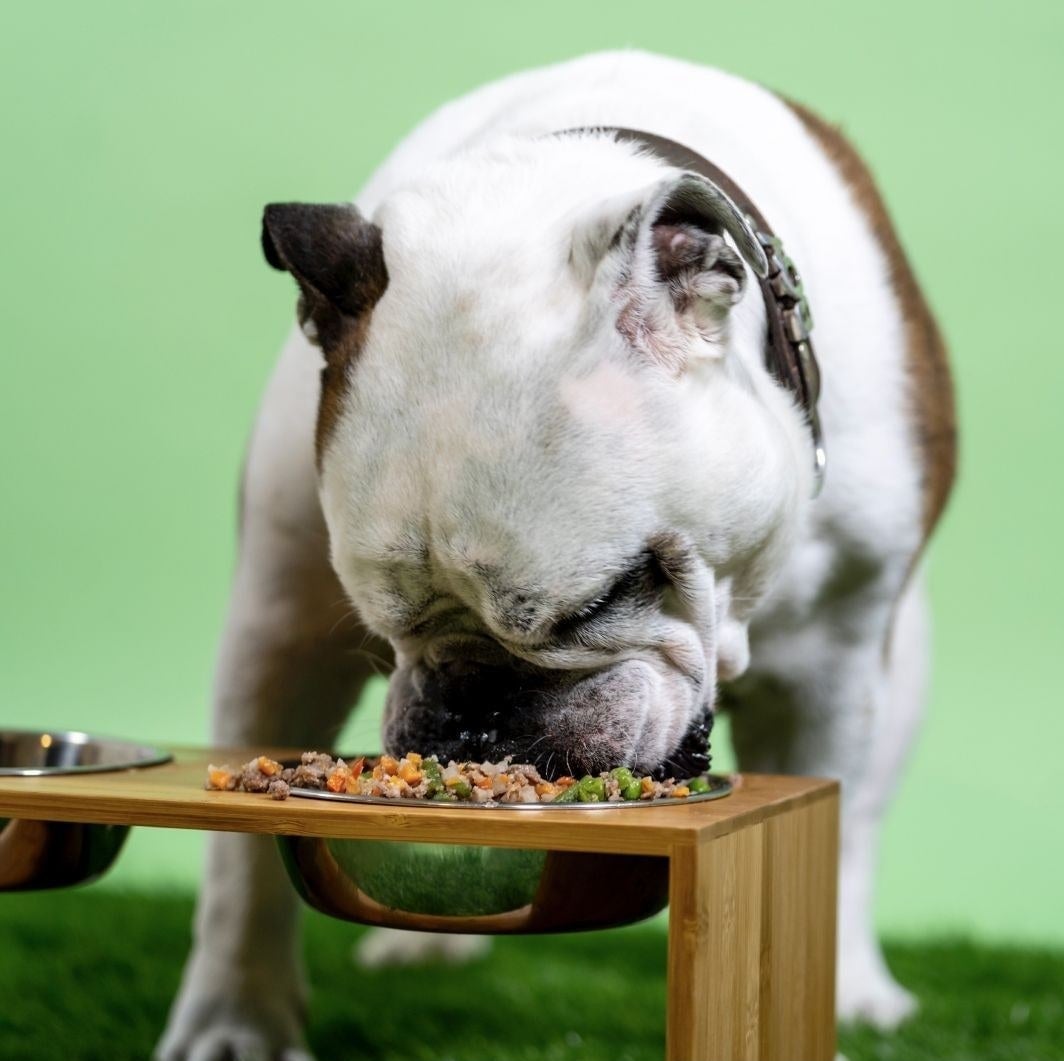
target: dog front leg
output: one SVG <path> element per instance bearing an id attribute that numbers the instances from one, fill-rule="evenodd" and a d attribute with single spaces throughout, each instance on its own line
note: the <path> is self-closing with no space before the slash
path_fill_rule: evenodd
<path id="1" fill-rule="evenodd" d="M 389 657 L 390 649 L 366 637 L 329 563 L 327 532 L 318 502 L 313 450 L 313 429 L 318 387 L 316 356 L 297 334 L 287 347 L 269 387 L 248 456 L 239 557 L 216 675 L 212 736 L 215 744 L 255 748 L 276 745 L 329 749 L 366 679 L 378 669 L 374 653 Z M 299 954 L 297 897 L 285 875 L 273 838 L 234 834 L 211 836 L 195 925 L 195 943 L 157 1055 L 165 1061 L 214 1061 L 230 1057 L 293 1061 L 304 1057 L 302 1024 L 306 992 Z"/>
<path id="2" fill-rule="evenodd" d="M 238 834 L 213 834 L 209 841 L 205 876 L 197 909 L 194 947 L 157 1056 L 168 1061 L 197 1061 L 227 1057 L 282 1058 L 287 1061 L 305 1058 L 302 1028 L 306 994 L 299 949 L 297 897 L 284 872 L 273 838 Z M 216 745 L 258 747 L 276 744 L 307 748 L 329 748 L 365 679 L 372 673 L 371 660 L 358 650 L 366 635 L 346 614 L 343 594 L 331 573 L 317 563 L 267 571 L 251 557 L 241 562 L 218 670 L 212 737 Z"/>

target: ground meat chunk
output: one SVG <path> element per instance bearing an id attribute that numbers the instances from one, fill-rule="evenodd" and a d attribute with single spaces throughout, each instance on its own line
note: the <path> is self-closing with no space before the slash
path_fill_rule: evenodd
<path id="1" fill-rule="evenodd" d="M 275 778 L 270 784 L 267 791 L 271 799 L 278 800 L 283 800 L 288 798 L 290 794 L 290 786 L 286 781 L 280 778 Z"/>
<path id="2" fill-rule="evenodd" d="M 240 775 L 240 787 L 249 792 L 266 792 L 273 780 L 279 776 L 282 771 L 280 764 L 273 760 L 266 757 L 256 757 L 243 766 Z"/>
<path id="3" fill-rule="evenodd" d="M 289 783 L 294 787 L 321 789 L 325 787 L 328 773 L 335 766 L 335 762 L 331 756 L 323 753 L 313 752 L 306 752 L 302 755 L 300 764 L 294 769 L 292 777 Z"/>

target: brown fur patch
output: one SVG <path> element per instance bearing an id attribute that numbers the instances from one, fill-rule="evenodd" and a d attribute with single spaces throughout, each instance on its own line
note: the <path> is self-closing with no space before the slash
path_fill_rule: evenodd
<path id="1" fill-rule="evenodd" d="M 868 221 L 888 260 L 892 285 L 902 313 L 905 327 L 911 402 L 910 413 L 922 465 L 924 538 L 929 536 L 946 504 L 956 471 L 956 435 L 953 390 L 946 349 L 934 318 L 918 284 L 867 166 L 839 129 L 796 102 L 780 96 L 830 158 Z"/>
<path id="2" fill-rule="evenodd" d="M 261 240 L 264 254 L 271 267 L 293 274 L 301 291 L 298 307 L 299 322 L 322 350 L 326 361 L 321 374 L 321 388 L 315 438 L 316 462 L 320 472 L 323 451 L 341 414 L 352 367 L 365 338 L 368 318 L 389 284 L 380 227 L 366 220 L 353 204 L 274 203 L 264 209 Z"/>
<path id="3" fill-rule="evenodd" d="M 357 318 L 346 318 L 345 327 L 333 346 L 325 351 L 325 364 L 321 373 L 321 387 L 315 437 L 316 464 L 320 473 L 324 450 L 342 413 L 345 398 L 350 385 L 350 375 L 364 341 L 372 310 Z"/>

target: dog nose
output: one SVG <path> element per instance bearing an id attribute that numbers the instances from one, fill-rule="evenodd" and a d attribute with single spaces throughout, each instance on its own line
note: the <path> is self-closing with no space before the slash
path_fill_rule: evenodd
<path id="1" fill-rule="evenodd" d="M 427 699 L 443 707 L 454 725 L 466 728 L 465 723 L 474 722 L 489 714 L 497 714 L 507 700 L 521 688 L 520 676 L 509 667 L 486 665 L 468 657 L 460 657 L 441 661 L 435 666 L 426 670 L 423 686 Z"/>
<path id="2" fill-rule="evenodd" d="M 443 659 L 436 663 L 435 669 L 444 679 L 452 682 L 468 679 L 477 672 L 479 668 L 478 664 L 466 655 L 449 659 Z"/>
<path id="3" fill-rule="evenodd" d="M 465 655 L 439 661 L 434 667 L 423 664 L 418 667 L 414 685 L 417 690 L 419 710 L 398 717 L 397 741 L 420 741 L 417 747 L 441 757 L 468 758 L 486 757 L 505 744 L 511 733 L 526 733 L 534 728 L 533 719 L 539 702 L 538 685 L 532 677 L 506 665 L 486 665 Z"/>

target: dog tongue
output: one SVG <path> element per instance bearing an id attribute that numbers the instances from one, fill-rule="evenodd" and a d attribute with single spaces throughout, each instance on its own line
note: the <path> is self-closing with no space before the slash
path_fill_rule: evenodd
<path id="1" fill-rule="evenodd" d="M 709 770 L 711 760 L 710 737 L 714 721 L 714 714 L 711 707 L 707 707 L 701 716 L 689 728 L 676 752 L 665 762 L 652 772 L 651 776 L 658 781 L 669 777 L 684 779 L 695 777 Z"/>

